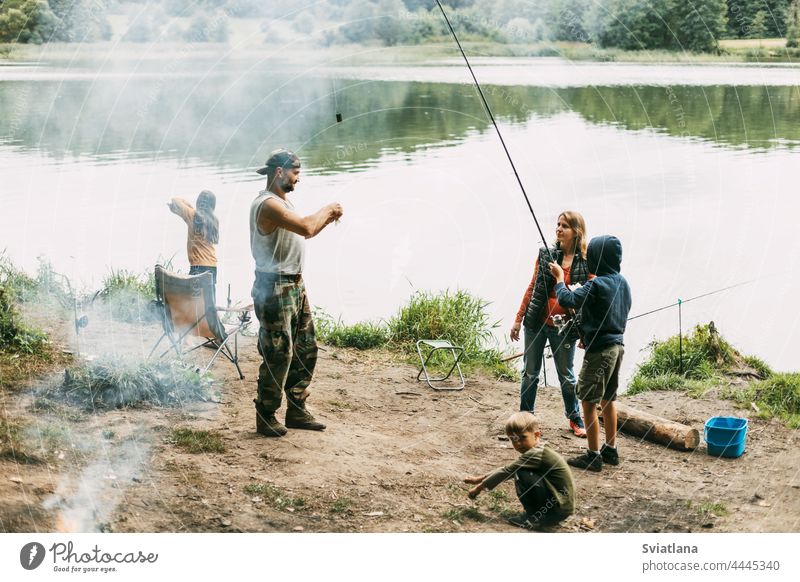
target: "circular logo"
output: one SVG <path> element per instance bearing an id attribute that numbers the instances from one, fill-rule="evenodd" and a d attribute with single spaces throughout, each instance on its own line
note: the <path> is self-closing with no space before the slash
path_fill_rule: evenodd
<path id="1" fill-rule="evenodd" d="M 23 568 L 27 570 L 33 570 L 40 566 L 44 559 L 46 554 L 44 546 L 41 544 L 34 541 L 23 546 L 20 552 L 20 562 Z"/>

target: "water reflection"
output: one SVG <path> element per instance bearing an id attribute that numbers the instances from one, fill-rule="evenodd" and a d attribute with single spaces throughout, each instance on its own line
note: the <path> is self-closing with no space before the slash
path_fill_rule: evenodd
<path id="1" fill-rule="evenodd" d="M 202 78 L 131 78 L 120 79 L 0 82 L 0 144 L 43 152 L 61 162 L 87 154 L 100 163 L 143 160 L 177 160 L 188 165 L 209 164 L 223 172 L 259 165 L 266 152 L 278 143 L 302 151 L 307 169 L 317 173 L 356 172 L 375 165 L 381 157 L 393 152 L 410 153 L 429 146 L 447 147 L 463 142 L 474 132 L 488 132 L 490 125 L 473 88 L 468 85 L 413 82 L 334 81 L 330 79 L 294 79 L 278 90 L 270 79 L 215 74 Z M 670 135 L 711 141 L 722 146 L 757 149 L 794 148 L 800 143 L 800 90 L 791 86 L 632 86 L 553 88 L 489 85 L 484 91 L 498 120 L 515 125 L 571 111 L 592 123 L 611 125 L 629 130 L 655 130 Z M 343 123 L 336 123 L 336 113 L 343 114 Z"/>

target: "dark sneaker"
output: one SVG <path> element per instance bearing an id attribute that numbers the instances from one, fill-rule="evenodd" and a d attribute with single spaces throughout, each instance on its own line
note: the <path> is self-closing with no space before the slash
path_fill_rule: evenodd
<path id="1" fill-rule="evenodd" d="M 320 431 L 326 429 L 325 425 L 317 421 L 309 411 L 303 407 L 298 407 L 290 403 L 286 413 L 286 418 L 285 422 L 287 428 L 297 429 L 312 430 Z"/>
<path id="2" fill-rule="evenodd" d="M 578 468 L 595 472 L 599 472 L 602 470 L 603 460 L 600 454 L 588 450 L 585 454 L 567 460 L 567 463 L 571 466 Z"/>
<path id="3" fill-rule="evenodd" d="M 603 444 L 600 451 L 603 463 L 615 466 L 619 465 L 620 461 L 617 449 L 610 447 L 605 444 Z"/>
<path id="4" fill-rule="evenodd" d="M 279 437 L 284 436 L 287 432 L 286 427 L 279 422 L 273 413 L 261 413 L 257 411 L 256 418 L 256 430 L 258 434 L 269 437 Z"/>
<path id="5" fill-rule="evenodd" d="M 522 512 L 511 517 L 507 520 L 510 524 L 520 528 L 532 530 L 537 528 L 537 525 L 534 521 L 530 520 L 526 512 Z"/>
<path id="6" fill-rule="evenodd" d="M 572 420 L 569 421 L 569 426 L 575 436 L 582 438 L 586 438 L 587 434 L 585 428 L 579 424 Z"/>

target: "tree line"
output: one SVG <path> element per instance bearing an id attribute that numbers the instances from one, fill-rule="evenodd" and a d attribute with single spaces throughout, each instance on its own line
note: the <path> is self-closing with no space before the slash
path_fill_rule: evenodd
<path id="1" fill-rule="evenodd" d="M 228 42 L 232 19 L 259 19 L 265 42 L 286 42 L 300 35 L 322 45 L 378 42 L 388 46 L 441 40 L 449 33 L 434 0 L 282 0 L 278 3 L 267 3 L 256 0 L 161 0 L 0 0 L 0 42 L 39 43 L 54 41 L 69 42 L 92 42 L 112 39 L 109 15 L 128 15 L 128 25 L 122 41 L 147 42 L 159 40 L 197 42 Z M 659 49 L 710 52 L 718 50 L 720 38 L 787 37 L 787 46 L 796 46 L 800 30 L 800 0 L 537 0 L 443 0 L 449 16 L 463 39 L 510 43 L 533 43 L 545 41 L 572 41 L 627 50 Z"/>

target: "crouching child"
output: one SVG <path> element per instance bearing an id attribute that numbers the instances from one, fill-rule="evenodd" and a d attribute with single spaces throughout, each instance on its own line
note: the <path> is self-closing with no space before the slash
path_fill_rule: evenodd
<path id="1" fill-rule="evenodd" d="M 585 454 L 568 460 L 569 465 L 582 469 L 598 472 L 602 470 L 603 464 L 619 465 L 619 456 L 616 446 L 617 418 L 616 402 L 620 368 L 624 352 L 623 337 L 629 312 L 631 308 L 631 292 L 628 282 L 620 273 L 622 254 L 621 242 L 615 237 L 606 235 L 593 238 L 589 243 L 587 250 L 588 269 L 596 276 L 574 291 L 565 286 L 563 271 L 557 263 L 550 263 L 549 267 L 556 281 L 555 291 L 558 302 L 562 307 L 577 309 L 580 314 L 580 333 L 586 352 L 577 385 L 577 394 L 580 399 L 586 425 L 588 449 Z M 598 402 L 602 412 L 606 443 L 600 446 L 600 430 L 597 411 Z"/>
<path id="2" fill-rule="evenodd" d="M 474 499 L 484 490 L 492 490 L 501 483 L 514 477 L 517 495 L 524 509 L 522 513 L 509 519 L 510 523 L 516 526 L 531 529 L 556 525 L 575 511 L 575 488 L 571 472 L 564 459 L 548 445 L 541 442 L 541 434 L 538 421 L 531 412 L 521 411 L 512 415 L 506 422 L 505 431 L 515 450 L 522 455 L 512 463 L 483 476 L 468 476 L 464 482 L 477 485 L 468 492 L 469 499 Z"/>

